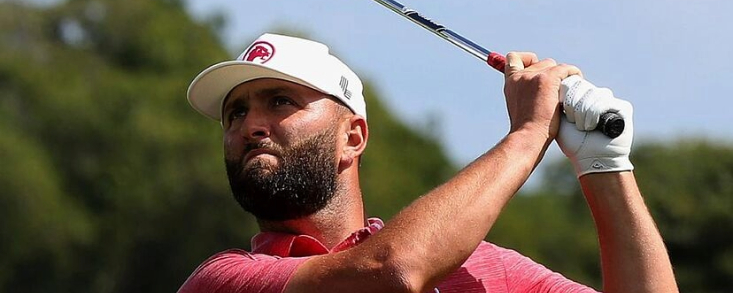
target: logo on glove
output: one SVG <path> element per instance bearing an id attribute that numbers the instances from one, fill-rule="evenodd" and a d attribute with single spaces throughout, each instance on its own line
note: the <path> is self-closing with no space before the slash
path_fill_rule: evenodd
<path id="1" fill-rule="evenodd" d="M 608 168 L 604 165 L 604 164 L 597 160 L 594 160 L 591 166 L 593 169 L 600 170 Z"/>

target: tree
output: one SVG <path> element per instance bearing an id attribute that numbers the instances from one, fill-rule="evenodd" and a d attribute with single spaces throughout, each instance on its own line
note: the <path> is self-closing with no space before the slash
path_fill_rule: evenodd
<path id="1" fill-rule="evenodd" d="M 674 266 L 681 292 L 729 292 L 733 284 L 733 148 L 725 144 L 696 140 L 678 141 L 672 148 L 668 143 L 657 142 L 641 146 L 635 151 L 635 158 L 640 187 L 663 235 Z"/>

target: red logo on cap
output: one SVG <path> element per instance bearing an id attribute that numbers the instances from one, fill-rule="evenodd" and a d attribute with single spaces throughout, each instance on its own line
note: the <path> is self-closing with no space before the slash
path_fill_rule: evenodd
<path id="1" fill-rule="evenodd" d="M 275 50 L 274 46 L 267 42 L 263 41 L 260 41 L 253 44 L 250 48 L 244 55 L 241 60 L 252 62 L 259 62 L 261 65 L 267 62 L 275 55 Z"/>

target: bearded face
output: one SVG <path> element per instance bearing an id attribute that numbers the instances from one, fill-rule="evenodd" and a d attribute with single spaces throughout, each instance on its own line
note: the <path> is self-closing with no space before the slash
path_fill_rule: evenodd
<path id="1" fill-rule="evenodd" d="M 273 221 L 281 221 L 301 218 L 312 214 L 324 208 L 331 200 L 337 189 L 337 167 L 335 155 L 336 141 L 335 129 L 330 129 L 287 147 L 283 147 L 272 143 L 260 143 L 246 144 L 243 157 L 236 160 L 225 159 L 228 178 L 234 197 L 243 208 L 259 219 Z M 246 161 L 246 154 L 257 149 L 270 150 L 279 155 L 277 164 L 255 157 Z"/>

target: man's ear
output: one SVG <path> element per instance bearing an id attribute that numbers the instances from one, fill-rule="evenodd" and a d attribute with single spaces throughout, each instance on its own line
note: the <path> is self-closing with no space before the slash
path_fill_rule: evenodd
<path id="1" fill-rule="evenodd" d="M 358 160 L 364 151 L 367 144 L 368 136 L 368 126 L 364 117 L 357 115 L 352 115 L 348 120 L 345 131 L 343 133 L 346 141 L 341 152 L 341 156 L 339 164 L 339 171 L 346 169 L 359 161 Z"/>

